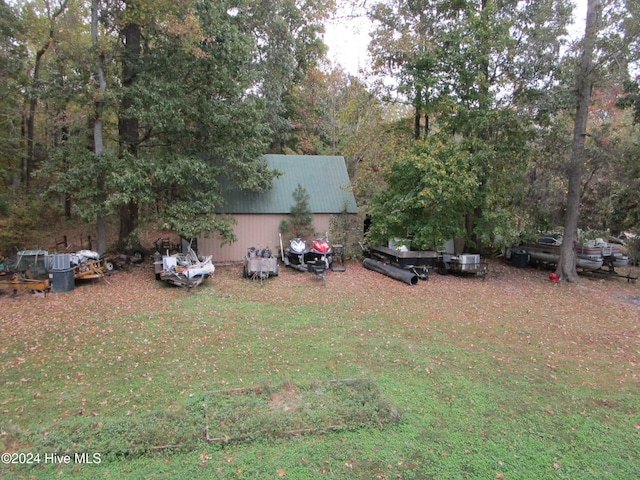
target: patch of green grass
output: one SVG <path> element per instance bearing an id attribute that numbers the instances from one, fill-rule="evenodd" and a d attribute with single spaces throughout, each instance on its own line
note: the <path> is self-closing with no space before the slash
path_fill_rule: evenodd
<path id="1" fill-rule="evenodd" d="M 34 451 L 67 453 L 84 452 L 99 452 L 103 461 L 112 461 L 122 458 L 129 458 L 142 455 L 151 455 L 161 452 L 189 451 L 198 445 L 202 436 L 202 418 L 193 412 L 186 410 L 178 412 L 157 411 L 131 416 L 104 418 L 99 419 L 86 417 L 60 422 L 51 428 L 47 435 L 34 437 L 30 448 Z"/>
<path id="2" fill-rule="evenodd" d="M 203 400 L 203 406 L 208 441 L 225 443 L 243 441 L 253 441 L 260 438 L 290 437 L 301 434 L 316 434 L 361 428 L 368 426 L 382 426 L 390 422 L 400 421 L 400 411 L 383 398 L 375 384 L 367 379 L 345 379 L 327 382 L 316 382 L 306 385 L 283 384 L 277 387 L 265 386 L 256 388 L 228 390 L 205 393 Z"/>
<path id="3" fill-rule="evenodd" d="M 309 293 L 302 290 L 292 293 L 299 302 L 278 303 L 267 298 L 223 297 L 206 292 L 184 297 L 168 312 L 131 316 L 107 316 L 75 324 L 73 329 L 60 328 L 12 339 L 1 352 L 4 377 L 0 445 L 4 451 L 58 452 L 75 451 L 104 453 L 100 465 L 37 465 L 29 467 L 0 465 L 1 478 L 57 478 L 61 474 L 78 478 L 278 478 L 416 478 L 611 479 L 634 478 L 639 460 L 639 399 L 633 382 L 606 389 L 590 383 L 596 366 L 605 376 L 607 365 L 600 359 L 551 363 L 536 342 L 504 345 L 504 337 L 520 326 L 500 325 L 496 338 L 474 336 L 475 325 L 453 328 L 445 316 L 427 321 L 419 305 L 413 310 L 392 301 L 382 309 L 375 305 L 364 307 L 348 297 L 303 303 Z M 353 385 L 334 383 L 338 378 L 371 378 L 361 392 Z M 384 422 L 394 405 L 403 414 L 401 423 Z M 309 430 L 308 435 L 290 436 L 287 432 Z M 235 388 L 248 390 L 241 394 L 228 393 Z M 326 398 L 326 408 L 316 408 Z M 263 391 L 250 390 L 260 384 Z"/>
<path id="4" fill-rule="evenodd" d="M 254 441 L 258 439 L 288 437 L 303 434 L 317 435 L 344 430 L 353 430 L 370 426 L 378 427 L 400 420 L 400 411 L 381 396 L 375 384 L 365 379 L 347 379 L 301 386 L 288 384 L 275 387 L 265 386 L 254 388 L 206 392 L 190 398 L 184 408 L 171 411 L 155 411 L 117 417 L 79 417 L 63 420 L 44 428 L 44 433 L 5 432 L 5 443 L 29 445 L 28 449 L 33 452 L 67 454 L 79 452 L 100 452 L 101 460 L 109 462 L 125 458 L 191 451 L 207 443 L 230 443 Z"/>

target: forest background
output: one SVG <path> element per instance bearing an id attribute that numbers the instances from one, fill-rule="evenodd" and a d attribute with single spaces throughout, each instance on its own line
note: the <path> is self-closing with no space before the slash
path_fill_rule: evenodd
<path id="1" fill-rule="evenodd" d="M 266 153 L 344 155 L 359 206 L 372 219 L 369 241 L 411 236 L 416 248 L 430 248 L 453 236 L 462 236 L 473 250 L 495 249 L 538 232 L 565 225 L 565 235 L 586 231 L 616 235 L 640 231 L 640 148 L 637 123 L 640 119 L 640 3 L 636 0 L 589 0 L 583 33 L 576 42 L 568 34 L 575 6 L 566 0 L 402 0 L 341 2 L 365 11 L 373 26 L 369 48 L 371 62 L 357 76 L 328 61 L 322 32 L 338 6 L 334 1 L 276 0 L 260 3 L 243 0 L 199 1 L 131 0 L 0 0 L 0 248 L 4 255 L 38 241 L 44 224 L 85 221 L 97 230 L 98 251 L 124 250 L 138 244 L 141 226 L 153 225 L 188 237 L 207 231 L 233 240 L 232 220 L 215 214 L 224 184 L 252 191 L 268 189 L 275 174 L 260 159 Z M 107 246 L 106 225 L 117 224 L 117 243 Z"/>

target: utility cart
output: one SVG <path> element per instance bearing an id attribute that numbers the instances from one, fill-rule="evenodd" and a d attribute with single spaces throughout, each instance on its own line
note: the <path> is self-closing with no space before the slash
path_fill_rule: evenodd
<path id="1" fill-rule="evenodd" d="M 247 278 L 255 280 L 265 280 L 272 276 L 279 276 L 279 265 L 276 257 L 273 256 L 270 249 L 257 249 L 254 247 L 250 247 L 247 251 L 244 261 L 242 274 L 244 278 Z"/>

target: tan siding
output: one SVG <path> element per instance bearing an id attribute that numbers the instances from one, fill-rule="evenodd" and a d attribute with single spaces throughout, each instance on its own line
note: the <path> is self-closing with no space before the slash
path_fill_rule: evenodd
<path id="1" fill-rule="evenodd" d="M 252 247 L 261 248 L 270 248 L 274 254 L 279 254 L 279 226 L 281 221 L 289 215 L 269 214 L 243 214 L 234 216 L 237 222 L 234 229 L 238 241 L 222 246 L 220 238 L 216 236 L 209 238 L 198 237 L 199 253 L 203 255 L 213 255 L 214 263 L 238 262 L 243 260 L 248 248 Z M 331 214 L 314 214 L 314 228 L 319 236 L 324 236 L 329 229 Z M 282 239 L 285 246 L 288 239 Z"/>

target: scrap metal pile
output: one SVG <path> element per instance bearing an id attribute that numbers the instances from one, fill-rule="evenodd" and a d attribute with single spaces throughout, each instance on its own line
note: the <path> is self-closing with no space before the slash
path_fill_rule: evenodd
<path id="1" fill-rule="evenodd" d="M 23 290 L 46 293 L 51 289 L 53 278 L 54 288 L 57 279 L 62 277 L 58 274 L 65 274 L 71 281 L 98 278 L 103 278 L 108 268 L 106 259 L 96 252 L 88 250 L 81 250 L 75 253 L 53 254 L 45 250 L 36 249 L 19 251 L 15 257 L 5 259 L 0 270 L 0 289 Z M 57 291 L 66 291 L 74 287 L 65 279 L 64 288 Z"/>
<path id="2" fill-rule="evenodd" d="M 193 249 L 189 246 L 186 253 L 178 253 L 171 255 L 163 255 L 161 261 L 156 261 L 154 265 L 157 279 L 178 286 L 190 289 L 199 285 L 207 278 L 213 275 L 215 268 L 212 262 L 212 256 L 200 258 Z"/>

